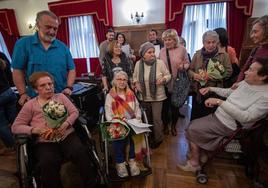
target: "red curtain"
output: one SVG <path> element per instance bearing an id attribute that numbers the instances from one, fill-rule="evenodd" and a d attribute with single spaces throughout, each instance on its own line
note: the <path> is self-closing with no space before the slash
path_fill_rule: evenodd
<path id="1" fill-rule="evenodd" d="M 61 23 L 60 24 L 57 34 L 57 38 L 63 42 L 68 46 L 69 46 L 69 29 L 68 18 L 66 17 L 62 17 L 60 20 Z"/>
<path id="2" fill-rule="evenodd" d="M 240 54 L 240 52 L 242 44 L 246 26 L 247 22 L 247 20 L 252 14 L 253 4 L 253 0 L 241 0 L 237 1 L 234 1 L 228 2 L 227 9 L 227 28 L 229 36 L 230 45 L 236 49 L 237 54 Z"/>
<path id="3" fill-rule="evenodd" d="M 106 40 L 106 31 L 107 31 L 109 27 L 105 26 L 103 22 L 99 21 L 96 15 L 93 15 L 93 20 L 94 24 L 95 32 L 97 36 L 97 38 L 99 45 L 102 41 Z"/>
<path id="4" fill-rule="evenodd" d="M 89 15 L 93 15 L 93 18 L 97 36 L 98 38 L 99 43 L 103 40 L 105 40 L 105 33 L 108 27 L 110 27 L 113 25 L 112 18 L 112 0 L 85 0 L 81 1 L 73 0 L 63 0 L 65 1 L 60 1 L 48 3 L 49 9 L 57 15 L 61 20 L 63 23 L 62 19 L 65 18 L 76 16 Z M 59 33 L 61 38 L 65 38 L 61 35 L 67 35 L 67 34 L 64 30 L 68 29 L 68 25 L 66 23 L 61 25 L 59 29 L 63 31 L 62 33 Z M 61 27 L 66 27 L 62 29 Z M 68 36 L 67 39 L 68 41 Z"/>
<path id="5" fill-rule="evenodd" d="M 12 54 L 14 46 L 16 41 L 19 37 L 19 33 L 15 16 L 14 11 L 13 9 L 0 9 L 0 31 L 2 34 L 8 49 L 9 53 Z"/>
<path id="6" fill-rule="evenodd" d="M 166 0 L 166 11 L 165 20 L 166 28 L 172 28 L 176 29 L 179 35 L 181 35 L 183 24 L 185 6 L 188 5 L 207 3 L 227 2 L 228 6 L 227 17 L 227 29 L 229 33 L 230 39 L 230 43 L 236 50 L 238 54 L 240 52 L 241 44 L 242 43 L 244 30 L 247 19 L 251 16 L 252 12 L 253 0 Z"/>

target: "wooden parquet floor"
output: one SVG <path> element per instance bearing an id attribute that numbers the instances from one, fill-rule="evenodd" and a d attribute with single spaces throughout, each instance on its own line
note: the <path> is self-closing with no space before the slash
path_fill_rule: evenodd
<path id="1" fill-rule="evenodd" d="M 188 117 L 184 119 L 179 119 L 177 129 L 179 134 L 175 137 L 170 135 L 166 136 L 164 141 L 159 148 L 152 150 L 151 161 L 152 159 L 152 174 L 146 177 L 130 177 L 127 181 L 110 183 L 112 188 L 252 188 L 251 181 L 245 176 L 244 167 L 234 160 L 218 158 L 214 159 L 207 168 L 206 171 L 209 177 L 208 183 L 204 185 L 198 184 L 194 173 L 182 171 L 175 166 L 179 163 L 184 163 L 186 160 L 186 155 L 188 148 L 187 140 L 185 138 L 185 129 L 189 124 Z M 15 156 L 0 156 L 0 188 L 18 188 L 18 183 L 16 177 L 14 176 L 16 163 Z M 263 173 L 262 178 L 268 185 L 268 177 L 267 166 L 262 165 L 262 169 Z M 189 107 L 185 105 L 182 111 L 185 114 L 189 114 Z"/>

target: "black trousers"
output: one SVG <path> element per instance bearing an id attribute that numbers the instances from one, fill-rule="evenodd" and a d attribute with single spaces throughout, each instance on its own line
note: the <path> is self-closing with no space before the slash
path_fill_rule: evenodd
<path id="1" fill-rule="evenodd" d="M 168 124 L 172 123 L 172 125 L 176 125 L 180 112 L 179 109 L 181 108 L 175 107 L 175 106 L 171 104 L 171 96 L 172 94 L 166 91 L 166 93 L 167 99 L 163 101 L 162 116 L 162 118 L 163 124 L 167 126 Z"/>
<path id="2" fill-rule="evenodd" d="M 91 188 L 96 186 L 96 171 L 91 161 L 90 160 L 88 152 L 85 146 L 81 142 L 79 138 L 76 133 L 72 133 L 67 136 L 64 140 L 58 143 L 37 143 L 35 150 L 35 155 L 38 161 L 38 165 L 41 171 L 41 182 L 43 188 L 61 188 L 63 187 L 61 182 L 60 171 L 63 160 L 69 160 L 73 162 L 78 168 L 85 188 Z"/>

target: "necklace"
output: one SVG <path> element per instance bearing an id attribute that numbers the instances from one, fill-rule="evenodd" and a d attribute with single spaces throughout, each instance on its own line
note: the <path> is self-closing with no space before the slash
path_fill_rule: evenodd
<path id="1" fill-rule="evenodd" d="M 119 57 L 114 57 L 113 56 L 112 61 L 114 64 L 119 64 L 121 61 Z"/>

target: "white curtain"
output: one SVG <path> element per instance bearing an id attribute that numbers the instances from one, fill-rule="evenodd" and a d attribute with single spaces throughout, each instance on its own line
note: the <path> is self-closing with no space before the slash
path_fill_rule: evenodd
<path id="1" fill-rule="evenodd" d="M 69 28 L 69 32 L 70 50 L 73 57 L 74 58 L 87 58 L 87 69 L 89 73 L 90 71 L 90 63 L 89 58 L 94 57 L 99 57 L 99 49 L 95 32 L 92 16 L 77 16 L 79 17 L 74 17 L 68 18 Z"/>
<path id="2" fill-rule="evenodd" d="M 190 53 L 191 57 L 192 57 L 196 50 L 200 49 L 203 45 L 202 40 L 202 36 L 204 32 L 208 30 L 212 30 L 218 27 L 221 27 L 226 28 L 226 3 L 214 3 L 210 4 L 192 5 L 186 7 L 182 32 L 182 37 L 185 38 L 186 42 L 186 46 L 188 53 Z"/>
<path id="3" fill-rule="evenodd" d="M 5 54 L 9 61 L 11 62 L 11 58 L 6 45 L 3 37 L 0 31 L 0 51 Z"/>

